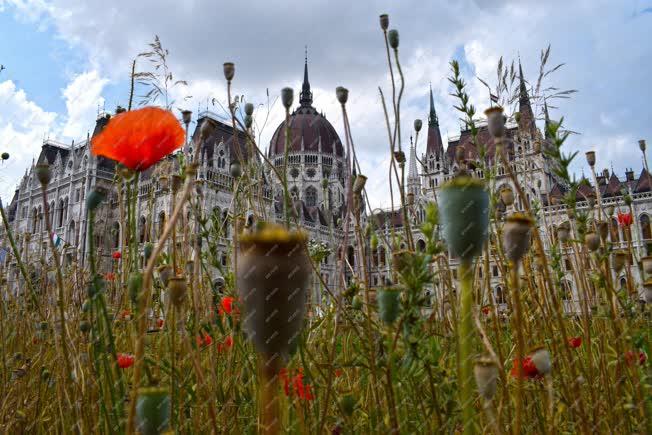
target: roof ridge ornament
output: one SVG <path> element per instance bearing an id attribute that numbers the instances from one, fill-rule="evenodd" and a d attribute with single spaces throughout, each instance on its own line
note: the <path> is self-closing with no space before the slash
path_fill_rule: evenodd
<path id="1" fill-rule="evenodd" d="M 300 94 L 300 105 L 303 107 L 312 107 L 313 97 L 310 86 L 308 75 L 308 50 L 306 44 L 305 49 L 305 56 L 304 73 L 304 77 L 302 86 L 302 90 Z"/>

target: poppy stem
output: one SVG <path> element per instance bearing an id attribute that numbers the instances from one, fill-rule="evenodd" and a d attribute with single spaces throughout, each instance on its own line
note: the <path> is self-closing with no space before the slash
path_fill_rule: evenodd
<path id="1" fill-rule="evenodd" d="M 519 279 L 519 261 L 514 261 L 511 266 L 511 293 L 513 297 L 515 320 L 515 324 L 517 343 L 516 349 L 517 351 L 517 386 L 515 398 L 515 420 L 513 433 L 517 435 L 521 433 L 521 428 L 523 401 L 524 373 L 524 340 L 522 326 L 522 312 L 520 296 Z"/>
<path id="2" fill-rule="evenodd" d="M 462 409 L 463 429 L 465 435 L 475 434 L 475 429 L 474 422 L 475 412 L 473 392 L 473 363 L 471 354 L 473 342 L 473 321 L 472 317 L 473 303 L 473 293 L 472 282 L 473 278 L 472 269 L 472 259 L 468 258 L 463 258 L 459 266 L 460 282 L 460 314 L 458 332 L 460 378 L 459 382 L 460 406 Z"/>

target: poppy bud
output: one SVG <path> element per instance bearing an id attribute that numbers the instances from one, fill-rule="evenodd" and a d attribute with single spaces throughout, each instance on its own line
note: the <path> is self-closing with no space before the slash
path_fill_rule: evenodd
<path id="1" fill-rule="evenodd" d="M 182 112 L 181 110 L 182 118 L 182 122 L 187 125 L 190 124 L 190 123 L 192 119 L 192 111 L 188 110 L 183 110 Z"/>
<path id="2" fill-rule="evenodd" d="M 253 115 L 254 109 L 254 104 L 249 102 L 245 104 L 244 108 L 245 114 L 250 116 Z"/>
<path id="3" fill-rule="evenodd" d="M 231 62 L 225 62 L 223 65 L 223 69 L 224 75 L 226 80 L 230 82 L 233 78 L 234 77 L 235 69 L 234 64 Z"/>
<path id="4" fill-rule="evenodd" d="M 596 160 L 595 151 L 589 151 L 587 152 L 586 153 L 586 160 L 590 167 L 594 167 Z"/>
<path id="5" fill-rule="evenodd" d="M 458 256 L 464 259 L 470 259 L 478 255 L 481 251 L 487 236 L 489 199 L 488 194 L 482 182 L 467 176 L 455 178 L 442 186 L 440 197 L 440 209 L 445 239 L 450 249 Z"/>
<path id="6" fill-rule="evenodd" d="M 530 217 L 523 214 L 518 213 L 508 217 L 503 228 L 503 243 L 506 257 L 513 262 L 519 261 L 526 253 L 530 245 L 530 233 L 533 225 L 533 221 Z"/>
<path id="7" fill-rule="evenodd" d="M 267 224 L 259 226 L 258 230 L 241 235 L 238 257 L 238 267 L 237 285 L 245 312 L 245 328 L 258 353 L 270 355 L 277 353 L 287 358 L 295 346 L 297 338 L 302 328 L 312 269 L 305 249 L 306 237 L 305 233 L 297 231 L 289 231 L 280 225 Z"/>
<path id="8" fill-rule="evenodd" d="M 1 158 L 4 162 L 4 160 L 8 160 L 10 157 L 9 153 L 5 152 L 4 152 L 1 154 Z"/>
<path id="9" fill-rule="evenodd" d="M 626 263 L 628 255 L 626 251 L 620 250 L 613 253 L 613 266 L 616 272 L 620 272 L 624 267 Z"/>
<path id="10" fill-rule="evenodd" d="M 51 179 L 51 172 L 48 164 L 38 164 L 35 168 L 36 177 L 39 181 L 42 186 L 47 186 Z"/>
<path id="11" fill-rule="evenodd" d="M 344 88 L 345 87 L 338 86 L 336 89 L 336 95 L 337 99 L 342 105 L 346 104 L 348 100 L 348 96 L 349 92 L 348 89 Z"/>
<path id="12" fill-rule="evenodd" d="M 170 298 L 171 301 L 174 306 L 178 307 L 182 305 L 186 298 L 187 290 L 187 285 L 185 277 L 181 276 L 182 277 L 170 277 L 168 280 L 168 285 L 167 285 Z"/>
<path id="13" fill-rule="evenodd" d="M 484 357 L 477 360 L 474 366 L 474 375 L 480 396 L 485 400 L 489 401 L 494 397 L 497 388 L 498 368 L 495 362 L 489 358 Z"/>
<path id="14" fill-rule="evenodd" d="M 414 128 L 416 132 L 419 132 L 421 129 L 423 124 L 421 119 L 415 119 L 414 122 Z"/>
<path id="15" fill-rule="evenodd" d="M 364 188 L 366 184 L 367 178 L 365 175 L 359 174 L 356 177 L 352 187 L 353 193 L 357 194 L 361 193 Z"/>
<path id="16" fill-rule="evenodd" d="M 484 112 L 487 118 L 487 126 L 490 133 L 492 137 L 497 138 L 503 138 L 505 131 L 505 119 L 503 113 L 503 108 L 499 106 L 495 106 L 487 109 Z"/>
<path id="17" fill-rule="evenodd" d="M 357 404 L 357 401 L 353 395 L 349 394 L 348 394 L 342 397 L 341 404 L 342 409 L 347 416 L 351 416 L 353 413 Z"/>
<path id="18" fill-rule="evenodd" d="M 139 303 L 139 299 L 141 292 L 142 287 L 143 279 L 142 273 L 138 272 L 133 272 L 129 275 L 128 282 L 128 288 L 129 296 L 133 304 L 136 305 Z"/>
<path id="19" fill-rule="evenodd" d="M 652 302 L 652 279 L 649 279 L 645 281 L 644 286 L 644 299 L 647 304 L 651 304 Z"/>
<path id="20" fill-rule="evenodd" d="M 640 150 L 643 152 L 647 151 L 646 150 L 646 141 L 643 139 L 642 139 L 638 141 Z"/>
<path id="21" fill-rule="evenodd" d="M 585 244 L 588 249 L 592 252 L 596 251 L 600 246 L 600 237 L 594 232 L 590 232 L 585 235 Z"/>
<path id="22" fill-rule="evenodd" d="M 281 100 L 284 107 L 289 110 L 293 103 L 293 89 L 288 87 L 286 87 L 281 90 Z"/>
<path id="23" fill-rule="evenodd" d="M 395 321 L 398 316 L 400 307 L 400 289 L 393 287 L 387 287 L 382 289 L 378 290 L 377 299 L 379 316 L 384 323 L 391 324 Z"/>
<path id="24" fill-rule="evenodd" d="M 170 399 L 167 388 L 152 387 L 147 388 L 142 388 L 139 390 L 136 404 L 136 410 L 137 430 L 144 435 L 151 435 L 164 433 L 168 429 L 170 417 Z"/>
<path id="25" fill-rule="evenodd" d="M 363 303 L 363 302 L 360 296 L 357 295 L 352 298 L 351 306 L 354 310 L 358 310 L 362 309 Z"/>
<path id="26" fill-rule="evenodd" d="M 173 276 L 173 267 L 169 265 L 163 265 L 157 268 L 159 276 L 159 277 L 163 285 L 167 287 L 169 279 Z"/>
<path id="27" fill-rule="evenodd" d="M 385 31 L 388 29 L 389 25 L 389 19 L 388 14 L 381 14 L 379 18 L 381 30 Z"/>
<path id="28" fill-rule="evenodd" d="M 514 204 L 514 193 L 511 187 L 507 186 L 503 186 L 500 190 L 500 196 L 501 200 L 506 206 L 510 206 Z"/>
<path id="29" fill-rule="evenodd" d="M 235 178 L 239 178 L 241 176 L 242 172 L 240 163 L 236 161 L 235 161 L 231 163 L 230 168 L 230 172 L 231 176 Z"/>
<path id="30" fill-rule="evenodd" d="M 398 48 L 399 44 L 399 34 L 397 30 L 393 29 L 388 32 L 388 39 L 390 47 L 396 50 Z"/>
<path id="31" fill-rule="evenodd" d="M 395 151 L 394 152 L 394 157 L 396 161 L 400 164 L 406 163 L 405 162 L 405 155 L 403 151 L 399 150 Z"/>
<path id="32" fill-rule="evenodd" d="M 90 191 L 86 199 L 86 206 L 89 211 L 95 210 L 106 197 L 106 193 L 104 189 L 97 187 Z"/>
<path id="33" fill-rule="evenodd" d="M 625 196 L 624 194 L 623 200 L 626 205 L 629 206 L 633 203 L 633 199 L 632 199 L 631 195 L 627 194 Z"/>
<path id="34" fill-rule="evenodd" d="M 566 221 L 559 225 L 557 229 L 557 237 L 560 242 L 565 242 L 569 240 L 570 236 L 570 224 Z"/>
<path id="35" fill-rule="evenodd" d="M 244 120 L 245 128 L 250 129 L 253 123 L 253 119 L 251 115 L 245 115 Z"/>
<path id="36" fill-rule="evenodd" d="M 541 347 L 537 347 L 532 350 L 530 354 L 530 358 L 532 362 L 535 366 L 539 374 L 546 375 L 550 373 L 552 366 L 550 354 L 547 349 Z"/>

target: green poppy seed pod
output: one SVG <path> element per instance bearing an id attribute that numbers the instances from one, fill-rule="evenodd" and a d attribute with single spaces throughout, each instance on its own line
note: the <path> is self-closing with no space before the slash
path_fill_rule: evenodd
<path id="1" fill-rule="evenodd" d="M 646 275 L 652 275 L 652 256 L 645 256 L 641 258 L 641 266 L 643 270 Z"/>
<path id="2" fill-rule="evenodd" d="M 173 267 L 170 265 L 162 265 L 157 268 L 158 273 L 161 281 L 165 287 L 167 287 L 169 279 L 173 276 L 174 270 L 173 272 Z"/>
<path id="3" fill-rule="evenodd" d="M 644 282 L 644 299 L 647 304 L 652 304 L 652 280 L 650 279 L 649 279 Z"/>
<path id="4" fill-rule="evenodd" d="M 397 30 L 393 29 L 388 31 L 388 38 L 389 44 L 392 49 L 397 49 L 399 45 L 399 34 Z"/>
<path id="5" fill-rule="evenodd" d="M 351 307 L 355 310 L 361 310 L 363 305 L 363 302 L 361 297 L 357 295 L 352 298 Z"/>
<path id="6" fill-rule="evenodd" d="M 364 188 L 366 184 L 367 180 L 366 176 L 362 174 L 358 174 L 355 179 L 352 189 L 354 194 L 360 194 Z"/>
<path id="7" fill-rule="evenodd" d="M 615 271 L 619 273 L 624 267 L 627 261 L 628 254 L 626 251 L 620 250 L 613 253 L 613 267 Z"/>
<path id="8" fill-rule="evenodd" d="M 327 178 L 323 178 L 321 182 L 321 184 L 323 189 L 327 189 L 329 185 L 329 182 Z"/>
<path id="9" fill-rule="evenodd" d="M 414 122 L 414 128 L 416 132 L 420 132 L 420 131 L 422 128 L 423 123 L 421 119 L 415 119 Z"/>
<path id="10" fill-rule="evenodd" d="M 143 253 L 145 261 L 148 261 L 153 251 L 153 244 L 150 242 L 146 242 L 143 249 Z"/>
<path id="11" fill-rule="evenodd" d="M 443 233 L 449 247 L 453 253 L 463 259 L 471 259 L 480 253 L 487 237 L 487 231 L 489 219 L 488 211 L 489 207 L 489 197 L 483 183 L 479 180 L 465 176 L 453 179 L 442 186 L 440 197 L 440 210 L 443 227 Z"/>
<path id="12" fill-rule="evenodd" d="M 503 186 L 500 190 L 500 196 L 501 200 L 506 206 L 510 206 L 514 204 L 514 193 L 511 187 L 507 186 Z"/>
<path id="13" fill-rule="evenodd" d="M 516 123 L 520 122 L 521 116 L 520 112 L 515 112 L 514 115 L 514 119 L 516 122 Z"/>
<path id="14" fill-rule="evenodd" d="M 183 110 L 181 111 L 182 117 L 182 122 L 186 125 L 190 124 L 190 123 L 192 119 L 192 114 L 193 112 L 189 110 Z"/>
<path id="15" fill-rule="evenodd" d="M 393 287 L 387 287 L 378 290 L 377 299 L 379 316 L 385 324 L 392 324 L 397 319 L 400 309 L 400 298 L 401 292 L 399 288 Z"/>
<path id="16" fill-rule="evenodd" d="M 47 186 L 51 179 L 51 173 L 50 169 L 49 164 L 39 164 L 35 166 L 35 171 L 36 177 L 39 181 L 42 186 Z"/>
<path id="17" fill-rule="evenodd" d="M 230 82 L 233 78 L 234 77 L 235 69 L 234 63 L 230 62 L 225 62 L 223 65 L 223 69 L 224 75 L 226 80 Z"/>
<path id="18" fill-rule="evenodd" d="M 254 104 L 249 102 L 245 104 L 244 109 L 246 115 L 252 116 L 254 111 Z"/>
<path id="19" fill-rule="evenodd" d="M 405 162 L 405 154 L 403 151 L 399 150 L 395 151 L 394 152 L 394 157 L 396 161 L 400 164 L 404 164 Z"/>
<path id="20" fill-rule="evenodd" d="M 286 87 L 281 90 L 281 100 L 284 107 L 288 110 L 289 110 L 293 103 L 293 99 L 294 95 L 293 93 L 293 89 L 288 87 Z"/>
<path id="21" fill-rule="evenodd" d="M 529 248 L 530 244 L 531 231 L 534 222 L 530 217 L 523 214 L 518 213 L 507 218 L 503 228 L 503 244 L 506 257 L 513 262 L 519 261 L 525 254 Z"/>
<path id="22" fill-rule="evenodd" d="M 181 276 L 177 277 L 170 277 L 167 284 L 168 292 L 170 300 L 175 307 L 180 307 L 184 302 L 186 298 L 187 292 L 187 283 L 185 277 Z"/>
<path id="23" fill-rule="evenodd" d="M 385 31 L 388 29 L 389 25 L 389 19 L 388 14 L 381 14 L 379 18 L 381 30 Z"/>
<path id="24" fill-rule="evenodd" d="M 589 165 L 589 166 L 593 168 L 596 162 L 596 158 L 595 151 L 588 151 L 584 154 L 586 155 L 586 160 Z"/>
<path id="25" fill-rule="evenodd" d="M 530 353 L 530 357 L 532 362 L 535 366 L 539 374 L 543 375 L 547 375 L 551 372 L 552 366 L 551 358 L 550 354 L 546 348 L 542 347 L 535 347 Z"/>
<path id="26" fill-rule="evenodd" d="M 647 151 L 646 150 L 646 141 L 643 139 L 642 139 L 638 141 L 640 150 L 643 152 Z"/>
<path id="27" fill-rule="evenodd" d="M 340 104 L 345 105 L 348 100 L 349 90 L 343 87 L 339 86 L 336 89 L 336 97 Z"/>
<path id="28" fill-rule="evenodd" d="M 286 359 L 295 347 L 303 325 L 312 270 L 310 260 L 306 254 L 306 234 L 299 231 L 290 231 L 279 225 L 261 223 L 256 230 L 242 235 L 239 243 L 237 285 L 245 310 L 244 325 L 249 338 L 258 352 L 265 355 L 279 355 Z"/>
<path id="29" fill-rule="evenodd" d="M 379 242 L 376 233 L 374 233 L 371 235 L 371 239 L 370 241 L 372 250 L 376 250 L 378 248 L 378 244 Z"/>
<path id="30" fill-rule="evenodd" d="M 86 199 L 86 206 L 89 211 L 95 210 L 101 203 L 105 199 L 106 195 L 105 190 L 101 188 L 97 187 L 90 191 Z"/>
<path id="31" fill-rule="evenodd" d="M 585 235 L 585 244 L 588 249 L 592 252 L 596 251 L 600 246 L 600 237 L 597 233 L 593 232 L 590 232 Z"/>
<path id="32" fill-rule="evenodd" d="M 83 321 L 81 321 L 79 327 L 81 332 L 85 334 L 89 332 L 91 328 L 91 326 L 89 322 L 85 320 Z"/>
<path id="33" fill-rule="evenodd" d="M 600 221 L 597 225 L 598 232 L 602 241 L 606 241 L 608 236 L 608 230 L 609 226 L 608 222 L 604 221 Z"/>
<path id="34" fill-rule="evenodd" d="M 626 205 L 629 206 L 633 203 L 633 199 L 632 199 L 631 195 L 627 194 L 625 196 L 624 194 L 623 200 Z"/>
<path id="35" fill-rule="evenodd" d="M 491 358 L 484 357 L 477 360 L 474 366 L 474 375 L 480 396 L 485 400 L 488 401 L 492 400 L 496 392 L 497 388 L 498 368 L 496 364 Z"/>
<path id="36" fill-rule="evenodd" d="M 486 109 L 484 113 L 487 118 L 487 126 L 490 133 L 494 138 L 502 138 L 505 133 L 505 120 L 503 112 L 503 108 L 499 106 L 494 106 Z"/>
<path id="37" fill-rule="evenodd" d="M 51 374 L 49 370 L 44 368 L 41 372 L 41 378 L 42 380 L 47 382 L 50 378 Z"/>
<path id="38" fill-rule="evenodd" d="M 347 416 L 351 416 L 355 410 L 356 404 L 357 406 L 357 401 L 355 397 L 351 394 L 347 394 L 342 397 L 341 401 L 341 405 L 342 409 Z"/>
<path id="39" fill-rule="evenodd" d="M 250 115 L 245 115 L 244 120 L 245 127 L 246 129 L 250 129 L 253 123 L 253 117 Z"/>
<path id="40" fill-rule="evenodd" d="M 613 216 L 615 211 L 615 207 L 613 205 L 609 205 L 606 209 L 607 215 L 611 217 L 612 216 Z"/>
<path id="41" fill-rule="evenodd" d="M 139 299 L 141 294 L 143 281 L 143 277 L 142 273 L 138 272 L 132 272 L 129 276 L 127 285 L 130 299 L 133 304 L 136 305 L 139 303 Z"/>
<path id="42" fill-rule="evenodd" d="M 241 176 L 242 172 L 240 163 L 236 161 L 235 161 L 231 163 L 230 168 L 230 172 L 231 176 L 235 178 L 239 178 Z"/>
<path id="43" fill-rule="evenodd" d="M 4 162 L 4 160 L 8 160 L 10 158 L 10 154 L 6 152 L 4 152 L 1 154 L 1 158 Z"/>
<path id="44" fill-rule="evenodd" d="M 136 424 L 138 432 L 144 435 L 156 435 L 164 433 L 169 427 L 171 403 L 167 388 L 150 387 L 148 388 L 141 388 L 138 392 L 136 407 Z"/>

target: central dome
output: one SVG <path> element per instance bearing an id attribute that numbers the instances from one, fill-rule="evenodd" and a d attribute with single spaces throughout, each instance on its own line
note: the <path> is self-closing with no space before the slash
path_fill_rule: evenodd
<path id="1" fill-rule="evenodd" d="M 328 154 L 333 154 L 337 157 L 343 158 L 344 154 L 342 143 L 336 131 L 329 121 L 312 106 L 312 95 L 308 78 L 307 59 L 304 69 L 304 79 L 300 96 L 300 106 L 289 116 L 290 136 L 290 143 L 287 152 L 310 152 Z M 283 155 L 285 148 L 285 120 L 277 128 L 271 139 L 269 151 L 269 156 Z"/>

